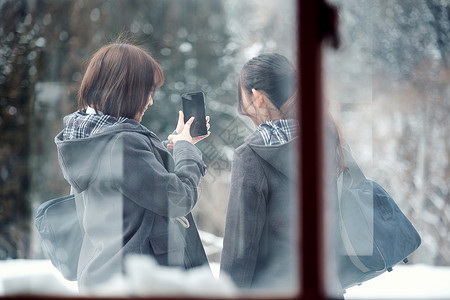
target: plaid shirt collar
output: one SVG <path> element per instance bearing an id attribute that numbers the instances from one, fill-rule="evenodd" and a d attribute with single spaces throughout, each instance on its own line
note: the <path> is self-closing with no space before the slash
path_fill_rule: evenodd
<path id="1" fill-rule="evenodd" d="M 99 114 L 86 109 L 81 112 L 77 111 L 65 117 L 64 118 L 64 125 L 63 140 L 69 140 L 82 138 L 86 138 L 99 132 L 108 127 L 120 124 L 127 120 L 129 118 L 121 117 L 117 118 L 109 115 Z"/>
<path id="2" fill-rule="evenodd" d="M 257 129 L 260 133 L 263 139 L 266 146 L 273 145 L 279 145 L 284 144 L 288 142 L 293 138 L 297 137 L 299 130 L 299 124 L 297 120 L 291 119 L 279 119 L 275 120 L 269 120 L 264 123 L 260 124 Z"/>

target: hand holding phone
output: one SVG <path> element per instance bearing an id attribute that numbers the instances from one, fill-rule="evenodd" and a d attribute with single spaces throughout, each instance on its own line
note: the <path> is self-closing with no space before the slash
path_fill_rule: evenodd
<path id="1" fill-rule="evenodd" d="M 206 116 L 206 126 L 208 130 L 208 131 L 207 135 L 194 137 L 193 138 L 190 134 L 191 123 L 192 124 L 194 120 L 194 117 L 190 118 L 185 124 L 184 121 L 184 115 L 182 111 L 180 109 L 179 114 L 179 116 L 177 126 L 175 132 L 177 133 L 168 136 L 169 143 L 168 146 L 169 148 L 173 148 L 175 143 L 179 140 L 185 140 L 190 142 L 193 144 L 195 144 L 201 140 L 208 137 L 210 134 L 209 128 L 210 128 L 209 120 L 210 120 L 209 116 Z"/>
<path id="2" fill-rule="evenodd" d="M 205 107 L 205 98 L 203 92 L 199 91 L 200 92 L 195 92 L 187 93 L 182 95 L 182 104 L 185 124 L 191 117 L 194 117 L 194 120 L 190 128 L 190 133 L 191 137 L 195 137 L 204 136 L 208 134 L 208 130 L 207 125 Z"/>

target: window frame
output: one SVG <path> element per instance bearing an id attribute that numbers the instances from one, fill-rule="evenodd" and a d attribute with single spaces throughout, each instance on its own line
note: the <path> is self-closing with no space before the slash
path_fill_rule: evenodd
<path id="1" fill-rule="evenodd" d="M 299 258 L 300 299 L 324 299 L 323 268 L 322 260 L 323 254 L 323 221 L 322 217 L 323 199 L 322 189 L 320 184 L 323 173 L 322 154 L 322 123 L 321 78 L 321 39 L 318 26 L 320 17 L 318 17 L 319 7 L 323 1 L 298 1 L 298 38 L 297 42 L 298 46 L 299 99 L 307 101 L 300 101 L 298 112 L 301 130 L 300 135 L 298 171 L 299 191 L 299 201 L 300 205 L 298 214 L 300 230 L 299 237 Z"/>

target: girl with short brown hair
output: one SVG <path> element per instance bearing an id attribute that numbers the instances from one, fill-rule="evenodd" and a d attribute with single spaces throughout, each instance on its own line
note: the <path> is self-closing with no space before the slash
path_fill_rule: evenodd
<path id="1" fill-rule="evenodd" d="M 160 66 L 148 53 L 139 47 L 126 43 L 114 43 L 103 47 L 94 54 L 88 66 L 79 91 L 78 110 L 64 118 L 64 129 L 55 137 L 60 165 L 64 176 L 75 194 L 78 217 L 83 234 L 80 256 L 72 258 L 78 260 L 77 277 L 79 287 L 82 292 L 125 271 L 125 258 L 129 253 L 153 256 L 159 264 L 188 268 L 208 263 L 191 212 L 197 201 L 197 187 L 205 171 L 201 151 L 193 144 L 206 136 L 192 139 L 189 132 L 193 117 L 185 125 L 180 111 L 176 133 L 168 137 L 171 142 L 163 142 L 152 132 L 140 124 L 144 112 L 153 102 L 153 93 L 164 83 L 164 76 Z"/>

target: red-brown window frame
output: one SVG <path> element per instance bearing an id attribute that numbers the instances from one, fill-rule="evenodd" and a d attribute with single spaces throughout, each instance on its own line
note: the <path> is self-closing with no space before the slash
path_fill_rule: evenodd
<path id="1" fill-rule="evenodd" d="M 299 183 L 299 219 L 300 231 L 299 242 L 300 279 L 301 293 L 298 299 L 329 299 L 326 293 L 324 255 L 324 221 L 323 216 L 324 206 L 323 177 L 324 173 L 323 154 L 324 141 L 323 134 L 322 69 L 322 45 L 325 39 L 329 40 L 334 47 L 338 46 L 337 25 L 337 11 L 322 0 L 313 1 L 307 0 L 299 0 L 297 7 L 298 32 L 297 39 L 298 48 L 299 92 L 300 105 L 299 110 L 301 134 L 300 135 L 298 177 Z"/>
<path id="2" fill-rule="evenodd" d="M 301 132 L 300 137 L 298 168 L 299 193 L 299 223 L 300 227 L 299 246 L 299 255 L 300 271 L 299 276 L 301 289 L 300 294 L 300 299 L 323 299 L 323 294 L 321 250 L 322 246 L 322 218 L 321 209 L 323 200 L 319 182 L 322 172 L 321 148 L 322 144 L 321 117 L 321 99 L 320 95 L 321 69 L 320 39 L 317 24 L 318 1 L 310 1 L 300 0 L 297 5 L 298 13 L 298 38 L 297 42 L 298 46 L 299 96 L 300 101 L 299 110 Z"/>
<path id="3" fill-rule="evenodd" d="M 301 130 L 299 148 L 298 172 L 299 222 L 299 284 L 301 288 L 300 293 L 293 299 L 328 299 L 325 289 L 324 262 L 323 217 L 322 219 L 324 197 L 323 188 L 321 184 L 324 168 L 322 156 L 323 146 L 323 139 L 322 128 L 323 124 L 321 72 L 322 48 L 322 43 L 325 38 L 330 37 L 336 41 L 336 11 L 326 4 L 325 0 L 297 0 L 297 25 L 298 29 L 297 36 L 298 53 L 297 60 L 299 78 L 298 82 L 300 103 L 298 112 Z M 51 296 L 47 297 L 34 295 L 3 296 L 0 299 L 90 299 L 85 297 Z M 176 297 L 148 297 L 148 299 L 180 299 Z M 187 297 L 183 299 L 196 299 L 196 297 Z M 208 299 L 205 297 L 197 297 L 201 299 Z M 270 299 L 264 296 L 265 300 Z M 258 299 L 253 297 L 248 299 Z"/>

